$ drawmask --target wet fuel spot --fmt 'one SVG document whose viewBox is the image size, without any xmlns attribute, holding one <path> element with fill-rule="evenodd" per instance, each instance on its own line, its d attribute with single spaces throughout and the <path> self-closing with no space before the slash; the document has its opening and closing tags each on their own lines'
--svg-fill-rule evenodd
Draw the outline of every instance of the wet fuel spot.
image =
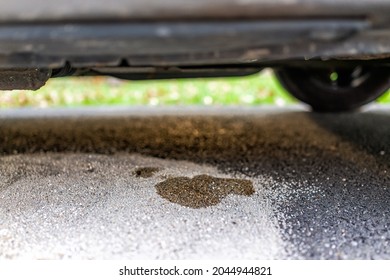
<svg viewBox="0 0 390 280">
<path fill-rule="evenodd" d="M 206 175 L 199 175 L 192 178 L 184 177 L 178 177 L 170 178 L 156 185 L 157 193 L 162 197 L 174 203 L 180 204 L 180 205 L 193 208 L 202 208 L 216 205 L 221 202 L 221 200 L 230 194 L 249 196 L 255 193 L 252 181 L 244 179 L 219 178 Z"/>
<path fill-rule="evenodd" d="M 141 168 L 137 168 L 133 173 L 136 177 L 146 178 L 150 178 L 151 177 L 156 173 L 160 171 L 162 169 L 155 167 L 139 167 Z"/>
</svg>

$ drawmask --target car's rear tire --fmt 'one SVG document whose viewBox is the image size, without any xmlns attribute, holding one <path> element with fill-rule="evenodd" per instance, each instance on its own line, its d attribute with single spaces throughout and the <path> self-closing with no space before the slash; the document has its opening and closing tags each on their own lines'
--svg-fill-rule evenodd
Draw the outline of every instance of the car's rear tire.
<svg viewBox="0 0 390 280">
<path fill-rule="evenodd" d="M 383 94 L 390 86 L 390 71 L 386 68 L 359 66 L 354 67 L 318 68 L 290 67 L 286 67 L 275 70 L 276 75 L 283 87 L 295 97 L 301 101 L 311 106 L 314 111 L 325 112 L 337 112 L 354 110 L 374 100 Z"/>
</svg>

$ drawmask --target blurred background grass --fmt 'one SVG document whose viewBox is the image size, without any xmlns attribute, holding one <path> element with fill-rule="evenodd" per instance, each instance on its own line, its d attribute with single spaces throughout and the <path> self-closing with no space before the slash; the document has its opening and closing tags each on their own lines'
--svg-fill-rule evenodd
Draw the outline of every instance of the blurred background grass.
<svg viewBox="0 0 390 280">
<path fill-rule="evenodd" d="M 91 106 L 124 105 L 148 105 L 152 106 L 161 105 L 255 105 L 270 104 L 282 106 L 296 102 L 277 82 L 271 71 L 266 70 L 261 73 L 246 77 L 230 78 L 192 79 L 149 81 L 124 81 L 108 77 L 75 77 L 50 79 L 44 87 L 37 91 L 5 91 L 0 93 L 0 107 L 68 107 Z M 377 101 L 385 104 L 390 102 L 390 96 L 389 91 Z"/>
</svg>

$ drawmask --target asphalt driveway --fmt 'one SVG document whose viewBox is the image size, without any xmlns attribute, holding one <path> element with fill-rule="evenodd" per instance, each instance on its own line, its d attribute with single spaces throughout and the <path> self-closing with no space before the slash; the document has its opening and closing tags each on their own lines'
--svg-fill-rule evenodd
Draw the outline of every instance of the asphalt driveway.
<svg viewBox="0 0 390 280">
<path fill-rule="evenodd" d="M 231 259 L 390 259 L 390 146 L 390 107 L 373 107 L 361 112 L 344 114 L 315 114 L 307 112 L 303 107 L 275 108 L 143 108 L 47 110 L 0 110 L 0 259 L 66 259 L 171 259 L 208 258 Z"/>
</svg>

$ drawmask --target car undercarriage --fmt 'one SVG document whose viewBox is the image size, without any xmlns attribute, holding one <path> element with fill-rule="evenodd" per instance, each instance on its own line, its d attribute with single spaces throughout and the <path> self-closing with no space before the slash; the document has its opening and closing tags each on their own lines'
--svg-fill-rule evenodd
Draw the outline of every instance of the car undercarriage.
<svg viewBox="0 0 390 280">
<path fill-rule="evenodd" d="M 49 78 L 69 76 L 85 76 L 106 75 L 129 80 L 238 76 L 254 74 L 265 68 L 272 68 L 281 83 L 294 97 L 309 105 L 316 111 L 341 111 L 354 110 L 382 95 L 390 86 L 390 2 L 383 0 L 311 0 L 221 0 L 215 1 L 165 0 L 133 1 L 119 0 L 108 4 L 103 0 L 70 1 L 16 0 L 2 5 L 0 12 L 0 90 L 22 89 L 35 90 L 44 85 Z"/>
</svg>

